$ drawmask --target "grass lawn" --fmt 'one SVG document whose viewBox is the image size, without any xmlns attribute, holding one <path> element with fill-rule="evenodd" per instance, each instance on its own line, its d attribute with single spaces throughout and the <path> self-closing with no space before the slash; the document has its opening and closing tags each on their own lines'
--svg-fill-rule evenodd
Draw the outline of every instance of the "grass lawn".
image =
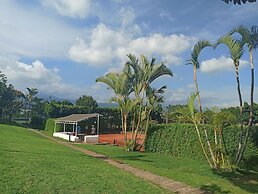
<svg viewBox="0 0 258 194">
<path fill-rule="evenodd" d="M 103 161 L 90 157 L 61 145 L 57 144 L 21 127 L 0 124 L 0 170 L 1 174 L 0 179 L 0 193 L 167 193 L 167 191 L 151 184 L 109 165 Z"/>
<path fill-rule="evenodd" d="M 207 164 L 195 160 L 180 158 L 175 158 L 161 154 L 155 153 L 126 152 L 124 148 L 114 146 L 92 145 L 82 144 L 78 145 L 85 148 L 96 152 L 101 153 L 114 159 L 151 172 L 163 176 L 179 181 L 184 182 L 192 186 L 202 188 L 213 193 L 258 193 L 258 172 L 243 172 L 245 171 L 234 173 L 219 173 L 213 172 Z"/>
</svg>

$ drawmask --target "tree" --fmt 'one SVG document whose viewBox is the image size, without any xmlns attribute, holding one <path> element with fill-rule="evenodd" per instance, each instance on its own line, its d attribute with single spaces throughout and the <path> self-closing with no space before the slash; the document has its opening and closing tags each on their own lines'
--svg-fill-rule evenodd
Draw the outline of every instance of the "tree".
<svg viewBox="0 0 258 194">
<path fill-rule="evenodd" d="M 245 27 L 241 25 L 242 26 L 236 27 L 236 28 L 232 30 L 231 34 L 235 33 L 235 32 L 240 34 L 242 37 L 242 41 L 247 45 L 249 53 L 250 60 L 251 78 L 251 84 L 250 100 L 250 112 L 249 117 L 248 128 L 247 128 L 243 144 L 241 142 L 241 147 L 238 151 L 236 164 L 238 165 L 242 158 L 243 153 L 245 149 L 247 141 L 248 141 L 250 127 L 252 126 L 253 120 L 253 105 L 254 85 L 254 68 L 253 55 L 253 51 L 257 48 L 258 40 L 258 33 L 256 28 L 254 27 L 250 28 L 252 29 L 250 30 Z"/>
<path fill-rule="evenodd" d="M 252 3 L 257 1 L 255 0 L 221 0 L 228 4 L 229 3 L 234 2 L 232 3 L 241 5 L 241 3 L 245 3 L 244 4 L 247 2 Z"/>
<path fill-rule="evenodd" d="M 26 116 L 28 120 L 30 116 L 31 118 L 31 114 L 30 114 L 32 107 L 32 102 L 35 96 L 35 94 L 36 96 L 38 92 L 37 88 L 26 88 L 28 92 L 26 96 L 26 106 L 25 104 Z"/>
<path fill-rule="evenodd" d="M 7 79 L 5 75 L 0 71 L 0 115 L 2 115 L 4 103 L 3 102 L 3 97 L 7 89 Z"/>
<path fill-rule="evenodd" d="M 184 111 L 180 112 L 179 110 L 180 115 L 181 114 L 193 123 L 195 127 L 197 133 L 198 139 L 204 155 L 207 161 L 211 168 L 216 168 L 215 156 L 214 155 L 212 150 L 210 146 L 210 143 L 207 138 L 206 140 L 209 147 L 209 150 L 211 154 L 211 159 L 209 158 L 203 142 L 200 131 L 198 124 L 199 120 L 199 116 L 196 112 L 194 107 L 194 103 L 196 98 L 198 95 L 196 92 L 188 97 L 187 105 L 188 107 L 188 111 Z"/>
<path fill-rule="evenodd" d="M 7 117 L 5 118 L 11 119 L 13 115 L 21 109 L 23 105 L 23 101 L 25 97 L 23 93 L 15 89 L 13 85 L 9 84 L 9 85 L 6 89 L 3 95 L 1 100 L 2 108 L 2 117 Z"/>
<path fill-rule="evenodd" d="M 158 78 L 165 75 L 173 76 L 173 72 L 162 63 L 160 64 L 156 64 L 156 59 L 152 58 L 150 62 L 144 55 L 141 55 L 140 60 L 140 61 L 133 55 L 129 54 L 128 56 L 129 60 L 126 64 L 132 68 L 133 70 L 133 80 L 132 85 L 134 94 L 137 99 L 140 99 L 140 103 L 139 106 L 135 106 L 134 115 L 133 113 L 132 132 L 132 143 L 133 149 L 134 151 L 136 147 L 137 135 L 139 131 L 144 126 L 141 126 L 142 121 L 142 117 L 144 113 L 144 100 L 146 97 L 146 91 L 150 84 Z"/>
<path fill-rule="evenodd" d="M 162 88 L 157 89 L 149 87 L 146 90 L 146 96 L 147 100 L 144 112 L 143 112 L 144 117 L 143 120 L 145 124 L 144 131 L 144 138 L 143 142 L 141 146 L 143 146 L 146 139 L 149 125 L 150 117 L 151 112 L 159 108 L 162 102 L 163 104 L 164 100 L 164 99 L 162 95 L 167 87 L 165 86 L 160 87 Z"/>
<path fill-rule="evenodd" d="M 83 106 L 87 107 L 90 111 L 91 112 L 97 109 L 98 107 L 98 102 L 97 104 L 96 100 L 94 100 L 92 96 L 88 96 L 84 95 L 80 97 L 78 97 L 80 98 L 76 100 L 75 105 L 78 106 Z"/>
<path fill-rule="evenodd" d="M 127 143 L 127 119 L 129 111 L 138 103 L 138 99 L 129 99 L 129 95 L 131 94 L 132 90 L 132 79 L 130 69 L 126 64 L 122 73 L 108 73 L 107 75 L 100 77 L 96 79 L 96 82 L 101 82 L 106 84 L 114 91 L 115 95 L 116 96 L 112 97 L 111 101 L 117 102 L 120 110 L 121 112 L 122 125 L 122 129 L 124 136 L 124 142 Z"/>
<path fill-rule="evenodd" d="M 238 149 L 240 152 L 243 142 L 243 104 L 241 90 L 239 76 L 239 62 L 241 57 L 242 57 L 244 50 L 243 51 L 244 42 L 242 41 L 233 39 L 230 35 L 229 33 L 228 35 L 222 36 L 217 42 L 216 46 L 220 44 L 225 44 L 228 48 L 230 53 L 230 57 L 233 61 L 233 62 L 235 69 L 235 74 L 236 78 L 238 95 L 239 99 L 240 117 L 240 126 L 241 124 L 240 131 L 240 137 Z M 237 153 L 236 160 L 237 161 L 238 159 L 238 155 Z"/>
<path fill-rule="evenodd" d="M 213 45 L 207 40 L 200 40 L 202 41 L 198 41 L 194 46 L 193 50 L 191 54 L 191 58 L 189 59 L 188 60 L 188 64 L 192 64 L 193 65 L 194 75 L 194 81 L 196 89 L 196 94 L 198 94 L 198 102 L 200 111 L 202 114 L 202 109 L 200 95 L 198 87 L 197 74 L 197 69 L 199 69 L 200 65 L 199 61 L 198 59 L 201 51 L 206 47 L 210 46 L 212 47 Z"/>
</svg>

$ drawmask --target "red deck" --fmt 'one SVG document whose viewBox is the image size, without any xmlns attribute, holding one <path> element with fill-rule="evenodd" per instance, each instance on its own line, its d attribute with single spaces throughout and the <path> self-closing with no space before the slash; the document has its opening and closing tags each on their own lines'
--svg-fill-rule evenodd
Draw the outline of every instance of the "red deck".
<svg viewBox="0 0 258 194">
<path fill-rule="evenodd" d="M 105 143 L 116 144 L 120 146 L 124 146 L 125 145 L 124 140 L 124 135 L 122 134 L 100 134 L 99 137 L 99 143 Z M 143 143 L 142 142 L 144 138 L 144 134 L 138 134 L 137 137 L 139 139 L 139 143 Z M 131 139 L 131 133 L 128 133 L 127 136 L 128 139 Z"/>
</svg>

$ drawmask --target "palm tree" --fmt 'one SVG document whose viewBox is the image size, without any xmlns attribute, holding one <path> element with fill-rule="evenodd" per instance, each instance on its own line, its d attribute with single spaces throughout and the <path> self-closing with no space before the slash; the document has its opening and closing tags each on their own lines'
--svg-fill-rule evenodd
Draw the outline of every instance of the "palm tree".
<svg viewBox="0 0 258 194">
<path fill-rule="evenodd" d="M 134 141 L 133 145 L 134 149 L 136 145 L 137 134 L 139 130 L 140 126 L 141 122 L 142 124 L 143 103 L 146 96 L 146 91 L 149 86 L 153 81 L 162 76 L 166 75 L 173 76 L 173 72 L 162 63 L 161 64 L 157 64 L 155 63 L 156 59 L 154 58 L 150 61 L 143 55 L 141 55 L 140 62 L 138 60 L 134 55 L 129 54 L 128 56 L 129 60 L 127 63 L 128 66 L 132 67 L 133 71 L 134 78 L 133 81 L 133 88 L 136 98 L 140 99 L 141 104 L 137 107 L 135 107 L 133 122 L 132 136 L 132 140 Z M 136 117 L 136 113 L 138 114 Z"/>
<path fill-rule="evenodd" d="M 240 137 L 238 149 L 238 152 L 240 152 L 243 142 L 243 106 L 241 90 L 240 86 L 239 75 L 239 62 L 241 57 L 242 57 L 244 50 L 243 51 L 244 42 L 242 41 L 233 39 L 230 35 L 231 34 L 229 34 L 220 38 L 217 42 L 216 46 L 220 44 L 225 44 L 229 49 L 230 53 L 230 57 L 233 61 L 235 68 L 235 73 L 237 85 L 237 89 L 239 98 L 240 118 L 240 122 L 241 126 L 240 131 Z M 238 155 L 240 154 L 237 154 L 236 157 L 236 163 L 238 160 Z"/>
<path fill-rule="evenodd" d="M 238 152 L 237 160 L 236 164 L 240 164 L 239 163 L 241 160 L 249 135 L 249 130 L 253 123 L 253 105 L 254 85 L 254 68 L 253 55 L 253 51 L 257 48 L 258 40 L 258 33 L 256 28 L 254 27 L 252 27 L 251 31 L 247 28 L 242 25 L 238 27 L 237 27 L 231 31 L 231 34 L 236 33 L 234 32 L 239 33 L 242 37 L 242 41 L 246 44 L 248 48 L 250 61 L 251 75 L 250 103 L 250 111 L 249 118 L 248 127 L 246 131 L 245 139 L 242 146 L 241 147 Z"/>
<path fill-rule="evenodd" d="M 108 73 L 107 75 L 100 77 L 96 79 L 96 82 L 101 82 L 106 84 L 114 91 L 115 95 L 115 97 L 110 100 L 118 103 L 121 113 L 122 126 L 122 130 L 124 135 L 124 140 L 126 144 L 127 140 L 127 117 L 130 110 L 139 102 L 136 98 L 136 100 L 129 99 L 129 96 L 132 91 L 132 83 L 130 71 L 130 68 L 126 65 L 123 72 L 121 73 Z"/>
<path fill-rule="evenodd" d="M 162 88 L 157 89 L 149 87 L 146 90 L 146 96 L 147 100 L 145 108 L 143 113 L 144 113 L 145 126 L 144 127 L 144 139 L 142 143 L 141 147 L 143 146 L 146 139 L 149 125 L 150 117 L 151 112 L 158 108 L 164 101 L 164 97 L 162 95 L 167 87 L 165 86 L 160 87 Z"/>
<path fill-rule="evenodd" d="M 202 109 L 200 96 L 198 87 L 197 74 L 197 70 L 200 66 L 198 59 L 199 56 L 201 51 L 206 47 L 210 46 L 212 47 L 213 45 L 207 40 L 200 40 L 202 41 L 198 41 L 194 46 L 193 50 L 191 54 L 191 58 L 189 59 L 187 64 L 192 64 L 194 69 L 194 79 L 196 90 L 196 94 L 198 94 L 198 99 L 199 109 L 202 114 Z"/>
<path fill-rule="evenodd" d="M 27 106 L 25 105 L 27 120 L 29 117 L 28 112 L 30 108 L 31 111 L 32 102 L 36 94 L 37 96 L 38 92 L 37 88 L 25 88 L 28 90 L 28 94 L 26 96 Z"/>
<path fill-rule="evenodd" d="M 177 112 L 185 117 L 185 119 L 189 120 L 190 121 L 194 124 L 195 128 L 198 138 L 201 148 L 206 159 L 211 168 L 215 167 L 216 169 L 216 164 L 214 155 L 210 147 L 209 148 L 212 158 L 211 157 L 212 161 L 210 159 L 205 148 L 201 135 L 200 130 L 198 126 L 198 119 L 199 121 L 198 115 L 195 110 L 194 105 L 195 100 L 198 95 L 198 93 L 193 93 L 195 94 L 191 94 L 188 98 L 187 104 L 188 108 L 188 110 L 187 110 L 183 108 L 179 109 Z M 210 143 L 208 143 L 208 146 L 210 146 Z"/>
</svg>

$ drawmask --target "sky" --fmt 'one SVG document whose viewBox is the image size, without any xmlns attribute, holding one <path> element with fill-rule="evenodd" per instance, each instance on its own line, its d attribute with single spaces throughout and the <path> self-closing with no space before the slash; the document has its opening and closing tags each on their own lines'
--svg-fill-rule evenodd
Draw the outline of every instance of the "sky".
<svg viewBox="0 0 258 194">
<path fill-rule="evenodd" d="M 127 55 L 131 53 L 137 56 L 146 55 L 150 60 L 153 56 L 158 64 L 162 62 L 171 69 L 174 75 L 173 77 L 164 76 L 154 81 L 152 86 L 157 88 L 167 84 L 167 90 L 164 95 L 166 104 L 185 104 L 188 96 L 195 91 L 193 79 L 193 67 L 186 64 L 195 43 L 199 40 L 205 39 L 215 42 L 218 38 L 227 33 L 233 28 L 242 24 L 248 27 L 257 25 L 258 11 L 258 3 L 249 3 L 241 5 L 227 4 L 220 0 L 188 0 L 182 1 L 172 0 L 57 0 L 0 0 L 0 71 L 6 75 L 9 83 L 13 84 L 18 89 L 26 93 L 26 88 L 37 88 L 40 96 L 53 96 L 73 100 L 83 95 L 90 95 L 99 102 L 108 102 L 114 93 L 104 84 L 95 82 L 96 78 L 111 72 L 120 72 L 127 59 Z M 208 107 L 217 106 L 221 107 L 238 105 L 238 98 L 236 86 L 234 67 L 226 46 L 220 45 L 217 49 L 207 48 L 202 51 L 199 58 L 200 62 L 200 68 L 197 73 L 200 92 L 203 105 Z M 240 75 L 241 87 L 244 101 L 250 102 L 250 71 L 249 56 L 246 50 L 240 62 Z M 258 102 L 258 88 L 256 80 L 254 101 Z M 254 54 L 254 62 L 258 63 L 257 50 Z M 255 68 L 255 77 L 258 72 Z"/>
</svg>

